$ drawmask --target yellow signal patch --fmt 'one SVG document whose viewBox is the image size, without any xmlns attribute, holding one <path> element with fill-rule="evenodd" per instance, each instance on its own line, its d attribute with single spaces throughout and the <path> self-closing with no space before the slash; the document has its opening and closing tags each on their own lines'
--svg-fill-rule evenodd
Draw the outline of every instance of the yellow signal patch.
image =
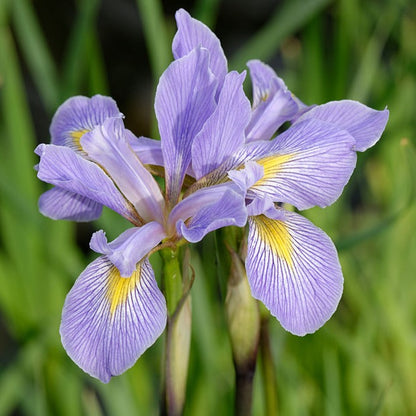
<svg viewBox="0 0 416 416">
<path fill-rule="evenodd" d="M 82 136 L 86 133 L 90 131 L 91 130 L 84 129 L 82 130 L 75 131 L 70 133 L 70 137 L 72 138 L 72 142 L 76 149 L 78 150 L 82 150 L 82 147 L 80 141 Z"/>
<path fill-rule="evenodd" d="M 140 279 L 141 269 L 139 265 L 130 277 L 121 277 L 119 270 L 114 266 L 110 271 L 108 278 L 107 293 L 107 298 L 110 303 L 110 312 L 112 316 L 114 314 L 118 306 L 124 304 L 127 300 L 129 294 L 133 292 Z"/>
<path fill-rule="evenodd" d="M 269 180 L 274 179 L 282 168 L 283 164 L 287 162 L 293 158 L 295 154 L 286 154 L 282 155 L 274 155 L 263 158 L 255 161 L 264 168 L 264 176 L 252 186 L 255 187 L 263 185 L 269 181 Z"/>
<path fill-rule="evenodd" d="M 284 221 L 271 219 L 263 215 L 251 217 L 255 224 L 261 241 L 269 247 L 275 255 L 282 259 L 292 268 L 293 266 L 293 248 L 292 239 L 287 226 Z"/>
</svg>

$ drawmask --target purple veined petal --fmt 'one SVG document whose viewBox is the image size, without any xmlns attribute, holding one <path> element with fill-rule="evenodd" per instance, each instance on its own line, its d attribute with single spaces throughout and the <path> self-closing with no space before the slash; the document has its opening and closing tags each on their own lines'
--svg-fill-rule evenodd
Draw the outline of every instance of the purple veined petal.
<svg viewBox="0 0 416 416">
<path fill-rule="evenodd" d="M 143 352 L 154 343 L 164 330 L 167 317 L 166 302 L 156 283 L 153 271 L 147 259 L 142 261 L 129 278 L 122 278 L 117 269 L 106 256 L 102 256 L 95 260 L 83 271 L 68 294 L 64 305 L 60 330 L 62 343 L 69 356 L 84 371 L 106 383 L 114 376 L 121 374 L 133 365 Z"/>
<path fill-rule="evenodd" d="M 253 87 L 253 109 L 251 119 L 246 129 L 247 142 L 258 140 L 266 140 L 270 139 L 279 127 L 285 122 L 292 119 L 298 111 L 298 105 L 282 79 L 278 77 L 271 67 L 257 60 L 253 60 L 246 63 L 249 68 Z"/>
<path fill-rule="evenodd" d="M 233 71 L 228 73 L 225 79 L 224 84 L 219 96 L 218 105 L 212 115 L 206 122 L 194 140 L 192 147 L 192 166 L 197 179 L 201 178 L 216 168 L 227 158 L 243 145 L 245 140 L 244 131 L 249 121 L 251 112 L 250 104 L 244 93 L 243 84 L 245 76 L 245 72 L 241 74 Z"/>
<path fill-rule="evenodd" d="M 96 126 L 102 124 L 108 117 L 121 117 L 122 115 L 119 110 L 116 103 L 112 98 L 99 95 L 96 95 L 91 98 L 80 96 L 74 96 L 65 101 L 57 110 L 52 120 L 50 128 L 51 140 L 51 144 L 68 146 L 76 150 L 82 150 L 80 144 L 80 138 L 87 132 L 91 130 Z"/>
<path fill-rule="evenodd" d="M 108 244 L 105 234 L 102 230 L 95 232 L 92 237 L 90 243 L 90 248 L 96 252 L 101 254 L 105 254 L 118 269 L 122 277 L 128 277 L 134 272 L 137 263 L 149 254 L 150 250 L 157 246 L 162 239 L 167 236 L 161 224 L 155 222 L 151 222 L 139 227 L 131 228 L 125 231 L 113 241 Z"/>
<path fill-rule="evenodd" d="M 285 329 L 294 334 L 300 336 L 314 332 L 322 326 L 334 313 L 341 297 L 343 288 L 343 277 L 336 250 L 331 240 L 325 233 L 299 214 L 285 211 L 285 220 L 272 220 L 265 216 L 249 217 L 248 251 L 246 262 L 246 269 L 253 296 L 263 302 L 270 311 L 280 322 Z"/>
<path fill-rule="evenodd" d="M 243 169 L 236 170 L 232 170 L 228 172 L 228 177 L 238 186 L 240 190 L 246 193 L 248 189 L 261 179 L 264 175 L 264 167 L 252 161 L 248 161 L 245 165 Z"/>
<path fill-rule="evenodd" d="M 299 98 L 294 95 L 292 95 L 292 97 L 298 106 L 298 110 L 294 117 L 290 118 L 292 119 L 290 120 L 292 124 L 298 120 L 303 114 L 309 111 L 313 108 L 316 107 L 316 104 L 308 105 L 304 104 Z"/>
<path fill-rule="evenodd" d="M 355 140 L 351 135 L 331 124 L 317 119 L 310 119 L 296 124 L 270 142 L 257 142 L 250 145 L 242 152 L 234 157 L 236 161 L 243 159 L 254 160 L 264 168 L 264 176 L 249 189 L 247 196 L 252 199 L 256 197 L 262 198 L 266 195 L 276 202 L 282 202 L 291 204 L 301 210 L 317 205 L 323 207 L 330 205 L 340 196 L 354 169 L 356 163 Z"/>
<path fill-rule="evenodd" d="M 155 109 L 161 136 L 165 170 L 167 197 L 171 204 L 175 204 L 179 197 L 183 180 L 191 161 L 191 147 L 194 139 L 201 129 L 203 125 L 213 112 L 216 106 L 214 98 L 216 87 L 216 81 L 208 67 L 208 61 L 209 55 L 206 49 L 197 48 L 187 55 L 171 63 L 160 79 L 155 98 Z"/>
<path fill-rule="evenodd" d="M 198 242 L 208 233 L 219 228 L 232 225 L 240 227 L 244 226 L 247 221 L 247 213 L 245 205 L 244 193 L 239 190 L 238 187 L 231 183 L 200 189 L 183 200 L 173 209 L 169 218 L 169 224 L 176 225 L 177 232 L 190 242 Z"/>
<path fill-rule="evenodd" d="M 150 173 L 143 165 L 138 158 L 129 145 L 122 120 L 118 118 L 108 118 L 102 124 L 83 136 L 81 140 L 81 144 L 88 157 L 104 168 L 107 173 L 124 195 L 128 201 L 130 201 L 145 222 L 155 220 L 160 222 L 163 221 L 164 199 L 158 184 Z"/>
<path fill-rule="evenodd" d="M 134 224 L 138 224 L 142 221 L 105 172 L 96 164 L 84 158 L 68 147 L 53 145 L 40 144 L 35 151 L 40 157 L 40 161 L 38 165 L 38 178 L 57 187 L 74 194 L 78 194 L 84 197 L 106 206 L 122 215 Z M 72 215 L 73 211 L 72 206 L 67 214 Z"/>
<path fill-rule="evenodd" d="M 231 182 L 222 184 L 203 188 L 202 188 L 191 194 L 174 206 L 168 217 L 168 227 L 175 228 L 176 224 L 179 220 L 185 221 L 192 217 L 204 207 L 223 197 L 228 192 L 233 192 L 244 197 L 244 193 L 240 191 L 238 187 Z"/>
<path fill-rule="evenodd" d="M 273 201 L 266 195 L 262 198 L 258 197 L 252 200 L 248 200 L 247 205 L 247 211 L 249 216 L 256 216 L 264 214 L 270 218 L 277 219 L 281 219 L 281 215 L 272 215 L 280 212 L 275 206 Z"/>
<path fill-rule="evenodd" d="M 102 204 L 81 195 L 71 192 L 70 192 L 58 187 L 54 187 L 41 195 L 39 199 L 39 209 L 42 214 L 50 218 L 57 220 L 61 219 L 81 222 L 88 221 L 92 221 L 100 217 L 102 210 Z"/>
<path fill-rule="evenodd" d="M 132 133 L 128 130 L 126 130 L 128 140 L 129 144 L 140 160 L 143 164 L 161 166 L 163 167 L 164 164 L 162 151 L 161 146 L 161 141 L 141 136 L 137 137 Z M 191 166 L 189 166 L 186 172 L 186 174 L 192 177 L 196 177 Z"/>
<path fill-rule="evenodd" d="M 334 124 L 340 128 L 347 130 L 356 141 L 355 150 L 362 152 L 375 144 L 380 138 L 388 121 L 389 113 L 387 109 L 380 111 L 372 109 L 356 101 L 350 100 L 343 100 L 341 101 L 335 101 L 314 107 L 310 110 L 306 112 L 299 118 L 298 122 L 308 119 L 313 118 L 319 119 Z"/>
<path fill-rule="evenodd" d="M 132 133 L 128 130 L 126 130 L 126 136 L 129 144 L 132 149 L 136 154 L 142 163 L 145 164 L 160 166 L 163 166 L 163 156 L 161 146 L 161 141 L 152 139 L 145 137 L 137 137 Z"/>
<path fill-rule="evenodd" d="M 188 12 L 183 9 L 179 9 L 175 14 L 178 30 L 172 42 L 172 49 L 175 60 L 181 58 L 189 53 L 196 48 L 203 47 L 209 51 L 209 67 L 218 80 L 218 87 L 220 89 L 227 72 L 227 61 L 219 40 L 213 32 L 205 25 L 201 22 L 191 17 Z"/>
</svg>

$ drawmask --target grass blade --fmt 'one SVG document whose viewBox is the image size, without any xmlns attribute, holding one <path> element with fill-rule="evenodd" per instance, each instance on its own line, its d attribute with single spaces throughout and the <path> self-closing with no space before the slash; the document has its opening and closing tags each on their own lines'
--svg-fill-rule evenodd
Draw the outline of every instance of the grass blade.
<svg viewBox="0 0 416 416">
<path fill-rule="evenodd" d="M 31 2 L 27 0 L 12 1 L 13 20 L 21 49 L 31 72 L 34 81 L 38 88 L 47 109 L 51 111 L 58 105 L 59 97 L 59 87 L 56 67 L 48 49 L 47 43 L 43 35 L 38 22 Z"/>
</svg>

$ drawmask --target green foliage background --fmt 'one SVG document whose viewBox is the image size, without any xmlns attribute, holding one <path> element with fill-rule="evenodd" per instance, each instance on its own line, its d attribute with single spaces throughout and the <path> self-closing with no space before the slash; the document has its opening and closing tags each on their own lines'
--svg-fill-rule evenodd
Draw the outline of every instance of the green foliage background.
<svg viewBox="0 0 416 416">
<path fill-rule="evenodd" d="M 330 208 L 309 210 L 304 214 L 336 240 L 345 277 L 344 296 L 334 317 L 318 332 L 300 339 L 285 332 L 273 318 L 269 322 L 278 384 L 276 394 L 281 415 L 416 415 L 416 163 L 416 7 L 411 0 L 360 1 L 356 0 L 287 0 L 266 3 L 271 11 L 267 20 L 241 38 L 238 20 L 222 25 L 222 32 L 237 34 L 225 47 L 232 68 L 242 70 L 246 61 L 255 57 L 271 63 L 290 89 L 308 104 L 344 98 L 357 99 L 376 109 L 388 106 L 391 115 L 385 134 L 375 148 L 359 156 L 357 168 L 342 197 Z M 67 39 L 60 47 L 60 62 L 51 50 L 44 19 L 37 14 L 42 2 L 0 0 L 0 415 L 157 415 L 161 383 L 163 337 L 141 357 L 132 369 L 105 385 L 84 374 L 66 355 L 60 343 L 58 329 L 64 296 L 93 255 L 81 248 L 93 229 L 44 218 L 37 211 L 37 197 L 47 188 L 36 178 L 34 149 L 39 140 L 47 141 L 47 126 L 37 124 L 39 112 L 49 120 L 60 103 L 70 95 L 102 93 L 121 97 L 121 111 L 143 117 L 141 107 L 126 103 L 121 92 L 112 90 L 110 68 L 104 59 L 97 27 L 103 5 L 99 0 L 78 1 Z M 211 236 L 191 251 L 197 278 L 193 288 L 193 332 L 185 415 L 229 415 L 233 409 L 234 374 L 224 315 L 223 274 L 214 260 L 215 236 Z M 175 28 L 171 6 L 150 0 L 129 1 L 149 53 L 141 57 L 140 66 L 150 67 L 154 86 L 171 59 L 170 44 Z M 235 7 L 239 2 L 215 0 L 197 0 L 193 2 L 175 2 L 212 27 L 222 19 L 224 8 Z M 94 227 L 103 227 L 112 238 L 126 225 L 108 210 Z M 255 376 L 254 415 L 265 414 L 261 366 Z M 151 135 L 151 120 L 140 132 L 131 127 L 137 135 Z M 144 114 L 152 120 L 152 99 L 150 93 Z M 152 259 L 156 270 L 160 269 L 158 257 Z"/>
</svg>

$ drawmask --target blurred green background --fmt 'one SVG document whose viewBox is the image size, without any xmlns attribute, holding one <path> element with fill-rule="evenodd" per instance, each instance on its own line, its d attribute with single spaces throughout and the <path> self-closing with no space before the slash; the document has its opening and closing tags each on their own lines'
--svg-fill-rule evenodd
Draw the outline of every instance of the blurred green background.
<svg viewBox="0 0 416 416">
<path fill-rule="evenodd" d="M 66 355 L 60 343 L 58 329 L 64 297 L 78 275 L 93 257 L 87 246 L 92 231 L 103 227 L 111 239 L 126 225 L 108 210 L 97 223 L 80 225 L 43 218 L 37 211 L 37 197 L 47 188 L 35 177 L 33 149 L 39 141 L 47 142 L 50 119 L 58 105 L 70 95 L 99 93 L 114 96 L 126 118 L 126 125 L 138 135 L 154 135 L 153 96 L 158 77 L 171 61 L 170 44 L 175 28 L 174 11 L 181 6 L 214 29 L 221 40 L 232 69 L 242 70 L 247 59 L 260 58 L 270 64 L 299 98 L 309 104 L 344 98 L 357 99 L 376 109 L 390 108 L 390 118 L 386 131 L 376 147 L 359 156 L 357 168 L 342 197 L 333 206 L 303 213 L 336 240 L 345 277 L 344 295 L 335 316 L 318 332 L 300 339 L 285 332 L 274 318 L 269 320 L 277 385 L 276 397 L 281 415 L 416 415 L 416 149 L 416 4 L 410 0 L 258 0 L 198 0 L 194 1 L 110 0 L 59 1 L 0 0 L 0 415 L 158 415 L 163 349 L 163 337 L 141 357 L 133 368 L 105 385 L 84 374 Z M 223 282 L 213 258 L 215 235 L 193 248 L 192 260 L 197 276 L 193 289 L 193 332 L 185 415 L 230 415 L 233 407 L 234 379 L 231 350 L 225 324 Z M 255 376 L 254 416 L 265 414 L 261 366 Z M 153 258 L 156 270 L 160 269 L 157 258 Z"/>
</svg>

